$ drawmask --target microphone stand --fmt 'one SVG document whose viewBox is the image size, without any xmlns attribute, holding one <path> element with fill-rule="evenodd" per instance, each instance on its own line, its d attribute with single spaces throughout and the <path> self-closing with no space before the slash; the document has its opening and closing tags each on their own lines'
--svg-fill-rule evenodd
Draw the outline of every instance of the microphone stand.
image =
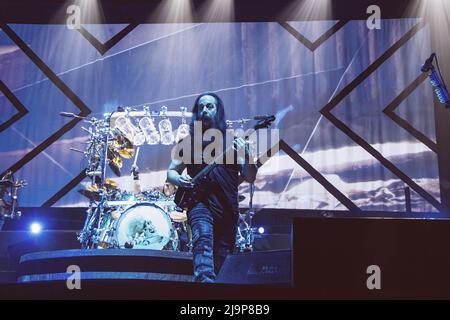
<svg viewBox="0 0 450 320">
<path fill-rule="evenodd" d="M 104 185 L 106 178 L 106 170 L 107 162 L 109 133 L 110 125 L 110 121 L 111 117 L 107 116 L 104 123 L 105 125 L 103 131 L 104 137 L 103 146 L 104 150 L 103 151 L 103 158 L 101 162 L 101 177 L 99 191 L 99 195 L 100 201 L 98 206 L 96 210 L 98 213 L 96 217 L 97 232 L 100 230 L 101 226 L 102 217 L 106 208 L 108 207 L 107 202 L 107 197 L 104 191 Z M 94 246 L 98 246 L 98 236 L 94 241 Z"/>
<path fill-rule="evenodd" d="M 136 152 L 134 162 L 132 166 L 131 173 L 134 183 L 133 190 L 136 197 L 136 195 L 141 193 L 140 179 L 139 176 L 139 168 L 137 165 L 137 161 L 139 156 L 140 148 L 142 147 L 138 146 L 136 150 Z"/>
<path fill-rule="evenodd" d="M 247 251 L 253 251 L 253 247 L 254 237 L 252 225 L 253 218 L 255 213 L 253 207 L 253 199 L 255 188 L 255 187 L 254 183 L 250 183 L 249 208 L 249 215 L 248 230 L 246 236 L 246 247 Z"/>
</svg>

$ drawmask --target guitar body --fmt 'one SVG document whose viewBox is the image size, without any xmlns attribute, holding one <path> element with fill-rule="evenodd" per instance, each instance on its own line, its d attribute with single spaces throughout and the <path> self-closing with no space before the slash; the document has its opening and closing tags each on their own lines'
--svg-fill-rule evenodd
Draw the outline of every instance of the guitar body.
<svg viewBox="0 0 450 320">
<path fill-rule="evenodd" d="M 196 194 L 194 190 L 179 187 L 176 192 L 174 201 L 177 206 L 183 210 L 191 210 L 197 203 L 196 201 L 195 203 Z"/>
<path fill-rule="evenodd" d="M 203 179 L 196 184 L 194 188 L 191 189 L 180 187 L 177 190 L 174 201 L 176 205 L 180 208 L 184 210 L 191 210 L 194 206 L 200 202 L 205 195 L 207 190 L 207 179 Z"/>
</svg>

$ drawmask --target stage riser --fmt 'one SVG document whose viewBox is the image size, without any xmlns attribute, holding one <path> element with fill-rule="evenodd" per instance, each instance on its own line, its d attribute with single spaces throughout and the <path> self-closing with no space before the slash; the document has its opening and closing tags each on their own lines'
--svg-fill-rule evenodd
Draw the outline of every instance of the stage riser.
<svg viewBox="0 0 450 320">
<path fill-rule="evenodd" d="M 81 272 L 79 275 L 81 281 L 102 281 L 106 280 L 111 281 L 120 281 L 124 280 L 129 281 L 158 281 L 181 282 L 193 282 L 195 278 L 191 275 L 185 275 L 162 273 L 127 272 Z M 17 282 L 21 283 L 52 282 L 68 282 L 70 274 L 66 273 L 49 273 L 47 274 L 25 275 L 17 278 Z"/>
<path fill-rule="evenodd" d="M 99 272 L 132 272 L 143 273 L 147 272 L 158 273 L 168 273 L 190 275 L 193 273 L 192 266 L 192 262 L 191 258 L 175 261 L 169 258 L 150 257 L 142 257 L 138 256 L 132 257 L 127 256 L 121 257 L 83 257 L 78 256 L 61 259 L 42 259 L 19 264 L 19 274 L 24 274 L 61 273 L 65 273 L 69 266 L 77 265 L 82 271 Z"/>
<path fill-rule="evenodd" d="M 80 249 L 80 244 L 77 239 L 77 231 L 45 231 L 38 235 L 33 235 L 25 231 L 0 231 L 0 270 L 16 270 L 19 259 L 22 255 L 33 252 L 59 250 L 76 249 Z M 266 234 L 256 236 L 254 244 L 254 251 L 283 250 L 290 249 L 290 234 Z"/>
<path fill-rule="evenodd" d="M 18 276 L 21 281 L 54 281 L 67 279 L 71 274 L 70 267 L 74 266 L 87 276 L 91 277 L 96 276 L 91 279 L 111 279 L 107 277 L 113 277 L 113 279 L 129 279 L 154 280 L 155 275 L 160 275 L 155 279 L 167 278 L 167 275 L 171 275 L 178 279 L 185 278 L 186 281 L 190 281 L 193 273 L 192 255 L 189 253 L 169 251 L 149 250 L 115 249 L 107 250 L 67 250 L 43 252 L 34 253 L 23 256 L 20 261 Z"/>
<path fill-rule="evenodd" d="M 145 250 L 134 250 L 128 249 L 112 250 L 71 250 L 35 253 L 26 255 L 21 258 L 18 275 L 18 282 L 26 283 L 55 281 L 60 282 L 66 281 L 72 274 L 68 267 L 75 266 L 80 270 L 79 276 L 83 281 L 110 280 L 155 281 L 172 281 L 193 282 L 193 266 L 191 254 L 171 251 Z M 288 249 L 283 251 L 255 252 L 229 255 L 226 259 L 217 280 L 218 283 L 237 284 L 265 284 L 290 285 L 292 280 L 291 271 L 291 253 Z"/>
</svg>

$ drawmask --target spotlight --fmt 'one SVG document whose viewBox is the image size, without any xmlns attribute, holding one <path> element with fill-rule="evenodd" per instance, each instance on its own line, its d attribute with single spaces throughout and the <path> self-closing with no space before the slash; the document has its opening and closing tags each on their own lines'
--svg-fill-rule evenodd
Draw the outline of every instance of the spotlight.
<svg viewBox="0 0 450 320">
<path fill-rule="evenodd" d="M 41 233 L 42 229 L 42 228 L 41 224 L 35 222 L 30 225 L 30 231 L 31 233 L 36 235 L 37 234 Z"/>
<path fill-rule="evenodd" d="M 265 231 L 264 227 L 259 227 L 258 230 L 259 235 L 260 234 L 264 234 L 265 232 Z"/>
</svg>

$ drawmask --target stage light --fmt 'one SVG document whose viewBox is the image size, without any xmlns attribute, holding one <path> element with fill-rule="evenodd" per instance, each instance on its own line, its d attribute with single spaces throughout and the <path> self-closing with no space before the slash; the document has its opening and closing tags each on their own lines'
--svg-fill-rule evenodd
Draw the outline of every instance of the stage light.
<svg viewBox="0 0 450 320">
<path fill-rule="evenodd" d="M 162 106 L 161 110 L 161 114 L 164 118 L 160 121 L 158 125 L 160 133 L 161 139 L 161 143 L 165 145 L 170 145 L 174 143 L 175 139 L 174 135 L 172 131 L 172 124 L 169 118 L 166 117 L 167 107 Z"/>
<path fill-rule="evenodd" d="M 306 20 L 312 21 L 325 20 L 332 20 L 332 0 L 294 0 L 287 5 L 281 12 L 281 16 L 285 21 Z"/>
<path fill-rule="evenodd" d="M 175 138 L 172 132 L 172 125 L 169 118 L 168 118 L 161 120 L 159 123 L 159 128 L 161 136 L 161 143 L 165 145 L 170 145 L 174 143 Z"/>
<path fill-rule="evenodd" d="M 160 140 L 160 136 L 158 131 L 155 126 L 154 123 L 153 119 L 149 117 L 142 117 L 139 122 L 139 126 L 146 137 L 147 144 L 152 145 L 158 144 Z"/>
<path fill-rule="evenodd" d="M 177 131 L 176 142 L 178 142 L 184 138 L 189 135 L 189 130 L 190 128 L 188 124 L 186 124 L 186 117 L 185 115 L 187 108 L 183 107 L 181 108 L 182 114 L 182 122 L 178 128 Z"/>
<path fill-rule="evenodd" d="M 160 3 L 156 9 L 152 11 L 149 21 L 154 21 L 174 23 L 192 23 L 194 14 L 192 0 L 163 0 L 165 1 L 160 1 Z"/>
<path fill-rule="evenodd" d="M 185 124 L 181 124 L 178 128 L 177 132 L 176 141 L 177 142 L 178 142 L 184 138 L 189 135 L 189 125 Z"/>
<path fill-rule="evenodd" d="M 259 227 L 258 230 L 259 235 L 260 234 L 264 234 L 265 232 L 265 231 L 264 227 Z"/>
<path fill-rule="evenodd" d="M 424 29 L 426 33 L 429 33 L 430 43 L 425 44 L 416 50 L 416 54 L 412 56 L 412 59 L 419 56 L 421 61 L 425 61 L 425 59 L 429 57 L 432 52 L 436 53 L 439 59 L 443 59 L 448 54 L 450 47 L 448 39 L 450 38 L 450 1 L 446 0 L 416 0 L 410 2 L 405 12 L 405 18 L 418 17 L 418 21 L 422 21 L 426 26 Z M 412 64 L 411 62 L 403 60 L 403 63 Z M 417 65 L 417 60 L 413 62 Z M 417 66 L 419 70 L 420 65 Z"/>
<path fill-rule="evenodd" d="M 74 2 L 74 4 L 78 5 L 81 9 L 81 17 L 82 15 L 84 21 L 89 21 L 90 24 L 98 23 L 102 23 L 105 19 L 103 11 L 101 4 L 101 1 L 95 0 L 79 0 Z"/>
<path fill-rule="evenodd" d="M 235 17 L 235 11 L 234 0 L 208 0 L 203 3 L 199 10 L 201 18 L 202 16 L 202 21 L 211 22 L 230 22 L 234 21 Z"/>
<path fill-rule="evenodd" d="M 36 222 L 35 222 L 30 225 L 30 231 L 31 233 L 36 235 L 40 233 L 41 233 L 42 229 L 42 228 L 41 224 L 40 224 Z"/>
<path fill-rule="evenodd" d="M 135 146 L 141 146 L 145 143 L 146 139 L 146 138 L 145 134 L 141 131 L 137 131 L 135 135 L 133 141 L 133 142 Z"/>
<path fill-rule="evenodd" d="M 127 138 L 131 141 L 134 142 L 134 137 L 136 133 L 136 129 L 131 123 L 130 119 L 126 117 L 122 116 L 121 116 L 116 119 L 115 124 L 116 128 L 120 130 L 125 136 Z"/>
<path fill-rule="evenodd" d="M 140 146 L 144 144 L 146 140 L 146 136 L 144 132 L 142 132 L 139 128 L 132 124 L 131 119 L 127 116 L 121 116 L 116 119 L 115 123 L 115 127 L 128 139 L 136 146 Z"/>
<path fill-rule="evenodd" d="M 436 44 L 440 46 L 439 41 L 443 41 L 441 39 L 447 40 L 450 32 L 448 30 L 450 26 L 450 4 L 448 0 L 416 0 L 411 2 L 405 12 L 405 17 L 416 16 L 425 19 L 426 22 L 430 24 L 431 27 L 437 30 L 436 34 L 432 34 L 433 38 L 435 38 Z"/>
</svg>

